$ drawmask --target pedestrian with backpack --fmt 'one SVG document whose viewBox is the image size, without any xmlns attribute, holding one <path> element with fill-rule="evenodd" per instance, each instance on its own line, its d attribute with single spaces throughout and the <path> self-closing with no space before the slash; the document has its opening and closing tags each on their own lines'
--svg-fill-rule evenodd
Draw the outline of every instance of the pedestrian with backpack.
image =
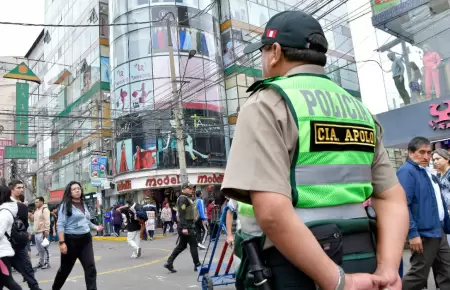
<svg viewBox="0 0 450 290">
<path fill-rule="evenodd" d="M 28 286 L 31 290 L 41 290 L 35 277 L 33 268 L 31 263 L 30 256 L 31 250 L 28 229 L 29 225 L 28 216 L 28 207 L 24 202 L 24 185 L 22 181 L 18 180 L 11 180 L 8 185 L 11 191 L 11 199 L 18 204 L 18 212 L 15 224 L 14 224 L 11 237 L 15 242 L 12 246 L 16 254 L 11 259 L 12 267 L 16 269 L 23 277 L 25 282 L 27 282 Z"/>
<path fill-rule="evenodd" d="M 104 230 L 101 225 L 97 226 L 90 221 L 91 217 L 87 204 L 85 203 L 82 185 L 78 182 L 72 181 L 65 188 L 63 199 L 58 211 L 57 230 L 59 237 L 59 246 L 61 254 L 61 264 L 53 283 L 52 290 L 60 290 L 63 286 L 67 278 L 71 272 L 76 261 L 78 259 L 83 267 L 86 286 L 86 290 L 96 290 L 97 286 L 96 282 L 97 274 L 94 257 L 91 229 L 99 231 Z"/>
<path fill-rule="evenodd" d="M 5 186 L 0 186 L 0 289 L 7 288 L 11 290 L 20 290 L 22 289 L 13 278 L 11 271 L 11 259 L 14 255 L 14 251 L 12 247 L 12 240 L 11 238 L 13 225 L 17 216 L 18 208 L 17 203 L 11 199 L 11 190 Z"/>
</svg>

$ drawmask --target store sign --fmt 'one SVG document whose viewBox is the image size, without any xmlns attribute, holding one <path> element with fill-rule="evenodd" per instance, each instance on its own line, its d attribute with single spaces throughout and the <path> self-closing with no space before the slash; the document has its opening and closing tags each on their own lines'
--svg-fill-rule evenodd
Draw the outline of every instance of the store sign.
<svg viewBox="0 0 450 290">
<path fill-rule="evenodd" d="M 102 186 L 102 185 L 107 177 L 107 159 L 106 152 L 96 151 L 93 151 L 91 154 L 90 178 L 92 186 L 98 187 Z"/>
<path fill-rule="evenodd" d="M 167 176 L 156 177 L 152 177 L 147 179 L 146 184 L 147 187 L 151 187 L 172 186 L 176 186 L 181 184 L 181 180 L 179 175 L 165 175 Z M 223 182 L 224 174 L 220 173 L 215 174 L 199 174 L 197 178 L 196 184 L 220 184 Z"/>
<path fill-rule="evenodd" d="M 450 128 L 450 100 L 446 100 L 448 101 L 444 101 L 440 104 L 430 104 L 430 108 L 429 112 L 432 117 L 434 117 L 434 120 L 430 120 L 429 123 L 430 127 L 434 130 L 438 128 L 439 129 L 446 130 L 444 129 Z"/>
<path fill-rule="evenodd" d="M 130 82 L 134 82 L 149 79 L 153 78 L 152 77 L 152 73 L 151 58 L 143 58 L 145 59 L 141 59 L 130 62 Z"/>
<path fill-rule="evenodd" d="M 207 174 L 203 175 L 199 175 L 198 177 L 197 184 L 220 184 L 222 183 L 224 178 L 224 174 Z"/>
<path fill-rule="evenodd" d="M 121 65 L 114 70 L 113 73 L 114 74 L 113 81 L 113 90 L 114 90 L 119 87 L 129 83 L 129 63 L 127 63 L 122 65 Z"/>
<path fill-rule="evenodd" d="M 173 186 L 180 185 L 181 181 L 180 180 L 180 176 L 178 175 L 165 175 L 167 176 L 156 177 L 152 177 L 147 179 L 146 184 L 147 187 L 154 187 L 169 186 Z"/>
<path fill-rule="evenodd" d="M 117 183 L 117 191 L 123 191 L 130 190 L 132 189 L 131 180 L 124 180 L 124 181 Z"/>
<path fill-rule="evenodd" d="M 7 146 L 12 146 L 12 142 L 13 144 L 12 140 L 6 139 L 0 139 L 0 148 L 3 148 Z"/>
<path fill-rule="evenodd" d="M 376 6 L 373 6 L 373 13 L 372 22 L 373 26 L 380 26 L 401 16 L 404 15 L 410 11 L 428 3 L 431 0 L 412 0 L 390 1 L 385 0 L 383 1 L 379 0 L 375 0 L 376 2 L 380 2 L 378 5 L 380 9 L 376 9 Z M 383 6 L 388 5 L 385 7 Z"/>
</svg>

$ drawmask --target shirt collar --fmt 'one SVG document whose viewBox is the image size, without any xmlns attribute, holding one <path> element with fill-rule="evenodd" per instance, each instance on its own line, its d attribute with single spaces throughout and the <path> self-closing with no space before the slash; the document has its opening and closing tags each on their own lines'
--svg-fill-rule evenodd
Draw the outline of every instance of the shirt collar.
<svg viewBox="0 0 450 290">
<path fill-rule="evenodd" d="M 19 202 L 20 201 L 16 199 L 12 196 L 11 195 L 11 200 L 15 202 Z"/>
<path fill-rule="evenodd" d="M 306 64 L 304 65 L 300 65 L 293 68 L 288 71 L 285 75 L 286 76 L 303 73 L 316 74 L 320 75 L 324 75 L 325 74 L 325 70 L 324 67 L 317 65 Z"/>
</svg>

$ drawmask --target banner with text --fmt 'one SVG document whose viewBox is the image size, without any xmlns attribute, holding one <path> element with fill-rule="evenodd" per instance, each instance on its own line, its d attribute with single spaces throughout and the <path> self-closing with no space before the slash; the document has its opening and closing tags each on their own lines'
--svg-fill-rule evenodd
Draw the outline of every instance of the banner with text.
<svg viewBox="0 0 450 290">
<path fill-rule="evenodd" d="M 16 129 L 15 127 L 16 132 L 15 137 L 16 145 L 28 145 L 29 140 L 28 135 L 28 130 L 29 126 L 28 121 L 28 115 L 29 87 L 29 83 L 23 83 L 17 82 L 16 85 Z"/>
</svg>

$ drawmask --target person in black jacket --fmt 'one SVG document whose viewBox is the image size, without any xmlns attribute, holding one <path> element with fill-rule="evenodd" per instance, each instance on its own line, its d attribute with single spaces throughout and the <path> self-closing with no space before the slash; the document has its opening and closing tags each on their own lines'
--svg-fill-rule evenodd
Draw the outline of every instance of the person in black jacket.
<svg viewBox="0 0 450 290">
<path fill-rule="evenodd" d="M 21 274 L 31 290 L 40 290 L 39 285 L 35 277 L 34 272 L 28 253 L 30 250 L 30 243 L 28 242 L 27 246 L 23 248 L 18 248 L 17 246 L 13 246 L 15 253 L 11 260 L 12 267 L 14 268 Z M 24 202 L 24 185 L 22 181 L 18 180 L 11 180 L 8 185 L 11 191 L 11 199 L 17 203 L 18 207 L 18 212 L 17 217 L 22 221 L 27 229 L 29 225 L 28 220 L 28 206 Z"/>
</svg>

